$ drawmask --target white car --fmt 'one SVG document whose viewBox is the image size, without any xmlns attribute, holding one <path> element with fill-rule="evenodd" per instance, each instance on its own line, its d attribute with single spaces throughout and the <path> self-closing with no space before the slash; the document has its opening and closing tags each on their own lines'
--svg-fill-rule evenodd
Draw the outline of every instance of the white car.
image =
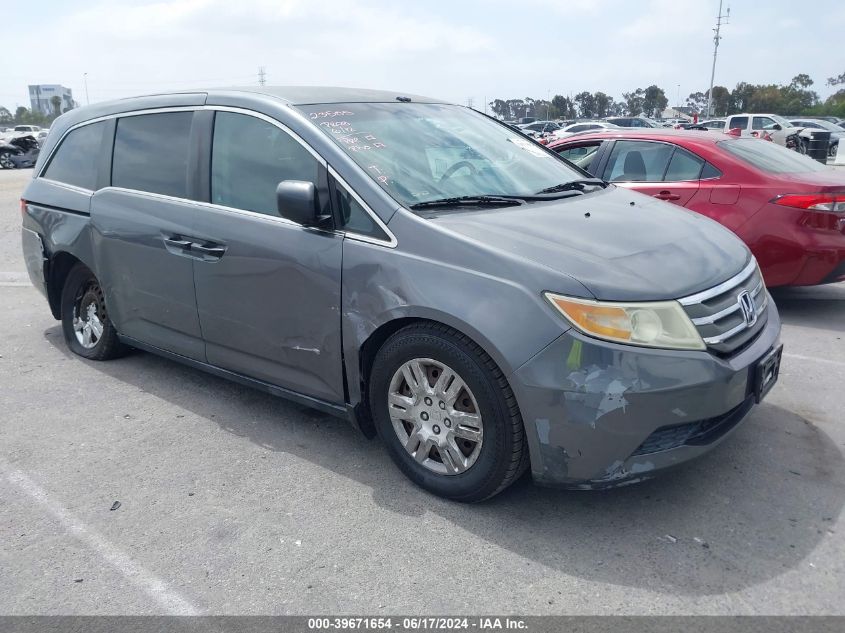
<svg viewBox="0 0 845 633">
<path fill-rule="evenodd" d="M 572 124 L 554 132 L 553 135 L 558 138 L 563 138 L 571 136 L 578 133 L 601 129 L 623 129 L 619 126 L 605 121 L 584 121 Z"/>
<path fill-rule="evenodd" d="M 787 119 L 775 114 L 752 114 L 745 113 L 727 116 L 723 131 L 728 132 L 735 129 L 739 129 L 742 136 L 752 136 L 762 138 L 769 138 L 776 143 L 782 146 L 787 147 L 786 138 L 798 133 L 801 129 L 794 126 Z"/>
</svg>

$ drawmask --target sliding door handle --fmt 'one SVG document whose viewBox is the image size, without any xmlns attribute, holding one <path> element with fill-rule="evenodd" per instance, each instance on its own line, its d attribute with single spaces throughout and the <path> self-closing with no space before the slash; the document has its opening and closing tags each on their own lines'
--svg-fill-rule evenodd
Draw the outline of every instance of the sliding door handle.
<svg viewBox="0 0 845 633">
<path fill-rule="evenodd" d="M 209 261 L 216 261 L 223 257 L 227 249 L 225 246 L 217 244 L 208 245 L 200 244 L 195 242 L 191 246 L 192 252 L 200 255 L 202 260 Z"/>
<path fill-rule="evenodd" d="M 191 256 L 191 248 L 193 245 L 192 241 L 183 238 L 179 236 L 163 236 L 162 238 L 167 251 L 175 255 L 184 256 Z"/>
</svg>

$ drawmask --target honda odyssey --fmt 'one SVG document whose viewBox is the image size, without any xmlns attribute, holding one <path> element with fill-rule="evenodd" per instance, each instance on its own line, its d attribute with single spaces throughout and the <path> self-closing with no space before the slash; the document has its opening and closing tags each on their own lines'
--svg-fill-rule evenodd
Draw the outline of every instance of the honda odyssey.
<svg viewBox="0 0 845 633">
<path fill-rule="evenodd" d="M 776 382 L 781 354 L 779 317 L 748 247 L 715 221 L 592 177 L 571 163 L 490 117 L 464 107 L 413 95 L 348 89 L 293 87 L 186 92 L 116 101 L 72 110 L 55 120 L 21 202 L 24 253 L 31 280 L 46 298 L 71 350 L 88 360 L 111 360 L 130 348 L 145 350 L 348 419 L 367 436 L 379 435 L 399 468 L 418 485 L 442 497 L 477 502 L 504 489 L 528 469 L 539 483 L 592 489 L 637 481 L 705 453 L 740 423 Z"/>
</svg>

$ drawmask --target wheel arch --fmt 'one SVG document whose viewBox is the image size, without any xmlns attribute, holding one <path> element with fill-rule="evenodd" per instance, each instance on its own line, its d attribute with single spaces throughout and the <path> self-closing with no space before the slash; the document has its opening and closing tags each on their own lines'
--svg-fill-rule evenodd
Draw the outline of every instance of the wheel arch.
<svg viewBox="0 0 845 633">
<path fill-rule="evenodd" d="M 88 265 L 83 262 L 77 257 L 66 251 L 59 251 L 51 256 L 48 263 L 47 277 L 46 282 L 49 307 L 54 318 L 60 321 L 61 317 L 61 299 L 62 293 L 68 274 L 76 264 L 80 263 L 90 269 Z"/>
<path fill-rule="evenodd" d="M 409 325 L 419 323 L 428 323 L 435 326 L 445 326 L 468 338 L 490 356 L 508 381 L 514 369 L 490 341 L 469 324 L 431 309 L 420 308 L 415 310 L 406 310 L 386 315 L 379 325 L 374 327 L 352 345 L 345 344 L 345 361 L 348 393 L 350 406 L 353 410 L 354 424 L 368 437 L 373 437 L 375 433 L 370 413 L 368 399 L 369 379 L 376 354 L 386 341 L 396 332 Z"/>
</svg>

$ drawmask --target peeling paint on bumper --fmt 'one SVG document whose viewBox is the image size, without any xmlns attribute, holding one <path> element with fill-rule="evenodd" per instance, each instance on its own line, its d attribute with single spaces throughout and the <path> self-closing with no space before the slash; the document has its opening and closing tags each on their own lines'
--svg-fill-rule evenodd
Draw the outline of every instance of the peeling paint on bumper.
<svg viewBox="0 0 845 633">
<path fill-rule="evenodd" d="M 708 353 L 649 349 L 603 342 L 569 330 L 511 375 L 511 382 L 521 408 L 529 442 L 533 476 L 536 483 L 586 489 L 624 485 L 653 477 L 660 471 L 699 457 L 723 440 L 753 410 L 753 382 L 750 375 L 757 361 L 780 342 L 780 321 L 775 306 L 770 301 L 767 326 L 750 346 L 731 358 L 722 359 Z M 716 421 L 713 432 L 698 441 L 653 453 L 635 454 L 647 437 L 660 428 L 712 419 Z"/>
</svg>

